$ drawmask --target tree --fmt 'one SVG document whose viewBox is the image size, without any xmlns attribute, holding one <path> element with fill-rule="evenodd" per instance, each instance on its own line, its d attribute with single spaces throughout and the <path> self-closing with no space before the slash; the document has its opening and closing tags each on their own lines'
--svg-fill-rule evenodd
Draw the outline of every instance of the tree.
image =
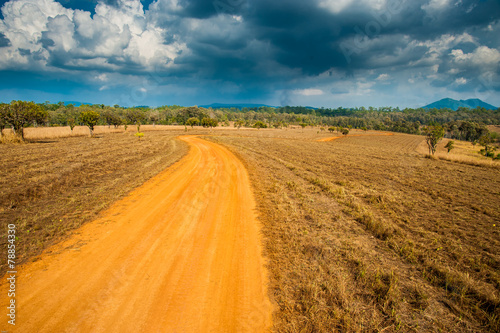
<svg viewBox="0 0 500 333">
<path fill-rule="evenodd" d="M 67 121 L 69 126 L 70 126 L 71 133 L 73 133 L 73 130 L 76 124 L 75 119 L 73 117 L 69 117 Z"/>
<path fill-rule="evenodd" d="M 348 128 L 344 128 L 343 130 L 342 128 L 342 134 L 346 136 L 349 134 L 349 129 Z"/>
<path fill-rule="evenodd" d="M 301 123 L 299 124 L 302 128 L 303 131 L 305 127 L 309 125 L 306 123 Z"/>
<path fill-rule="evenodd" d="M 100 118 L 100 114 L 95 111 L 88 109 L 84 109 L 84 110 L 80 112 L 79 119 L 84 125 L 89 127 L 90 133 L 90 137 L 93 137 L 94 128 L 95 126 L 98 122 Z"/>
<path fill-rule="evenodd" d="M 494 156 L 493 149 L 494 151 L 494 147 L 491 144 L 493 143 L 493 139 L 492 139 L 491 135 L 487 134 L 488 135 L 484 135 L 480 138 L 479 139 L 479 144 L 485 148 L 482 151 L 486 157 L 492 157 Z"/>
<path fill-rule="evenodd" d="M 430 125 L 432 126 L 428 126 L 423 129 L 425 134 L 426 134 L 426 142 L 428 146 L 429 150 L 429 155 L 434 155 L 437 147 L 437 145 L 444 136 L 445 132 L 443 127 L 439 125 Z"/>
<path fill-rule="evenodd" d="M 194 117 L 200 119 L 198 120 L 203 120 L 203 118 L 208 118 L 210 119 L 206 113 L 205 114 L 206 109 L 199 108 L 196 106 L 191 106 L 193 107 L 182 108 L 178 111 L 176 117 L 175 116 L 176 120 L 177 123 L 186 125 L 187 120 Z"/>
<path fill-rule="evenodd" d="M 198 125 L 199 123 L 199 119 L 195 117 L 193 117 L 189 118 L 186 122 L 186 125 L 189 126 L 193 127 Z"/>
<path fill-rule="evenodd" d="M 114 111 L 110 109 L 107 109 L 107 110 L 103 112 L 104 119 L 107 125 L 109 126 L 114 125 L 115 128 L 120 125 L 121 125 L 122 121 L 122 120 L 118 114 Z"/>
<path fill-rule="evenodd" d="M 115 112 L 112 112 L 112 116 L 110 120 L 111 125 L 113 125 L 115 129 L 116 128 L 124 123 L 124 121 L 120 115 Z"/>
<path fill-rule="evenodd" d="M 265 128 L 269 127 L 265 124 L 265 123 L 261 121 L 257 121 L 253 126 L 253 128 L 258 128 L 256 129 Z"/>
<path fill-rule="evenodd" d="M 446 149 L 447 147 L 447 152 L 449 153 L 454 147 L 454 142 L 455 141 L 451 140 L 450 141 L 449 140 L 445 146 Z"/>
<path fill-rule="evenodd" d="M 240 119 L 234 122 L 234 127 L 237 127 L 239 129 L 244 125 L 244 121 Z"/>
<path fill-rule="evenodd" d="M 62 117 L 64 118 L 60 125 L 66 125 L 70 127 L 71 133 L 72 135 L 74 127 L 78 124 L 78 122 L 79 114 L 73 106 L 69 106 L 71 107 L 62 107 L 57 110 L 62 110 L 63 115 Z"/>
<path fill-rule="evenodd" d="M 201 124 L 203 127 L 207 127 L 209 128 L 213 127 L 217 127 L 218 123 L 217 119 L 215 119 L 206 117 L 202 119 Z"/>
<path fill-rule="evenodd" d="M 328 130 L 329 132 L 333 133 L 335 131 L 335 127 L 329 127 Z"/>
<path fill-rule="evenodd" d="M 22 140 L 24 140 L 24 127 L 30 123 L 41 124 L 46 120 L 48 116 L 48 112 L 44 110 L 38 105 L 33 102 L 17 101 L 12 101 L 7 109 L 6 116 L 6 122 L 12 126 L 14 131 L 16 135 L 20 135 Z"/>
<path fill-rule="evenodd" d="M 4 137 L 3 136 L 3 131 L 7 125 L 7 118 L 8 108 L 8 104 L 2 103 L 0 105 L 0 136 Z"/>
<path fill-rule="evenodd" d="M 153 123 L 153 127 L 155 127 L 156 122 L 158 122 L 160 118 L 159 113 L 158 111 L 154 111 L 149 114 L 149 120 Z"/>
<path fill-rule="evenodd" d="M 125 115 L 125 117 L 130 124 L 135 124 L 137 127 L 137 131 L 139 134 L 141 123 L 147 118 L 141 109 L 132 108 L 134 109 L 128 109 Z"/>
</svg>

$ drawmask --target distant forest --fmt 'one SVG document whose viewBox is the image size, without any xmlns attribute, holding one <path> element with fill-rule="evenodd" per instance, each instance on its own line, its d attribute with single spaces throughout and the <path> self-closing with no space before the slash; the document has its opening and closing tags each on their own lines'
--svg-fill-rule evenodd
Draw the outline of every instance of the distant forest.
<svg viewBox="0 0 500 333">
<path fill-rule="evenodd" d="M 70 104 L 66 105 L 62 102 L 56 104 L 46 103 L 36 104 L 44 116 L 35 121 L 25 124 L 29 126 L 42 125 L 51 126 L 67 126 L 73 124 L 82 124 L 80 113 L 87 111 L 93 111 L 99 114 L 97 125 L 104 125 L 115 126 L 140 124 L 184 125 L 188 126 L 208 124 L 207 119 L 212 120 L 215 126 L 264 127 L 286 128 L 290 125 L 368 129 L 398 132 L 413 134 L 420 134 L 422 126 L 435 125 L 440 125 L 444 127 L 448 137 L 471 141 L 476 140 L 487 132 L 486 125 L 500 125 L 500 109 L 494 110 L 489 110 L 479 107 L 474 109 L 460 108 L 456 111 L 449 109 L 402 109 L 389 107 L 373 108 L 325 108 L 315 109 L 304 107 L 296 107 L 288 106 L 275 108 L 271 107 L 206 109 L 194 106 L 184 107 L 176 105 L 153 108 L 145 107 L 124 108 L 117 105 L 111 107 L 102 104 L 74 106 Z M 1 104 L 0 109 L 8 111 L 10 104 Z"/>
</svg>

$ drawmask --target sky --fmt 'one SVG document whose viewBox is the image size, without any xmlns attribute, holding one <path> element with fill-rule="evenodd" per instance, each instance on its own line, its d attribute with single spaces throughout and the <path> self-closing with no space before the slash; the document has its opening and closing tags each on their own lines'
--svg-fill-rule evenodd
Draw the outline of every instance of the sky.
<svg viewBox="0 0 500 333">
<path fill-rule="evenodd" d="M 332 108 L 368 106 L 419 107 L 446 97 L 461 99 L 478 98 L 495 106 L 500 107 L 500 1 L 496 0 L 157 0 L 18 0 L 0 1 L 0 102 L 20 99 L 41 102 L 75 101 L 120 106 L 201 105 L 215 103 L 255 103 L 275 106 L 296 105 Z"/>
</svg>

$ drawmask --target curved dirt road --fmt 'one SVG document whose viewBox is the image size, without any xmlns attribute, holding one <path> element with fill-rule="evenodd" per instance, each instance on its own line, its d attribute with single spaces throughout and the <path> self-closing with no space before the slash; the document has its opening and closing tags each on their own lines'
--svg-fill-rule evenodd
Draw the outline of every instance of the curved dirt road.
<svg viewBox="0 0 500 333">
<path fill-rule="evenodd" d="M 116 203 L 97 220 L 82 227 L 68 240 L 46 251 L 38 261 L 19 267 L 16 295 L 17 312 L 16 327 L 6 324 L 6 284 L 2 285 L 0 298 L 3 311 L 0 327 L 13 332 L 266 332 L 271 324 L 271 306 L 267 293 L 267 278 L 261 251 L 259 227 L 253 210 L 255 206 L 247 173 L 241 162 L 225 148 L 197 137 L 187 136 L 181 138 L 192 147 L 187 156 L 131 193 L 128 197 Z"/>
</svg>

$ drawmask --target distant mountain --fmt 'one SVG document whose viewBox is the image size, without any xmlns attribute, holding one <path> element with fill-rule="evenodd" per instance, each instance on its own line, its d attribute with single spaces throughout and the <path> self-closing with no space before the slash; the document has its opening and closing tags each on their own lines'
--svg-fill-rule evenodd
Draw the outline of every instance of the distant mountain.
<svg viewBox="0 0 500 333">
<path fill-rule="evenodd" d="M 273 107 L 275 106 L 271 106 L 262 104 L 230 104 L 212 103 L 214 104 L 206 105 L 199 105 L 199 107 L 208 108 L 218 109 L 221 108 L 236 108 L 241 109 L 247 107 L 245 108 L 250 108 L 269 107 Z"/>
<path fill-rule="evenodd" d="M 470 108 L 473 109 L 477 107 L 484 107 L 485 109 L 496 110 L 497 107 L 484 102 L 479 99 L 475 99 L 461 100 L 460 101 L 449 98 L 446 98 L 430 104 L 423 107 L 425 109 L 434 109 L 432 108 L 441 109 L 446 108 L 451 109 L 455 111 L 460 107 Z"/>
<path fill-rule="evenodd" d="M 469 99 L 467 100 L 461 100 L 459 101 L 468 105 L 472 108 L 480 107 L 484 107 L 486 109 L 490 109 L 495 110 L 498 108 L 490 104 L 486 103 L 479 99 Z"/>
<path fill-rule="evenodd" d="M 206 105 L 199 105 L 199 107 L 208 108 L 218 109 L 223 108 L 229 108 L 227 109 L 233 108 L 233 107 L 238 109 L 249 108 L 269 107 L 274 108 L 303 108 L 307 109 L 318 110 L 318 108 L 309 106 L 303 106 L 305 107 L 299 106 L 289 106 L 283 107 L 277 106 L 273 106 L 262 104 L 244 104 L 246 103 L 238 104 L 230 104 L 212 103 L 214 104 Z"/>
</svg>

